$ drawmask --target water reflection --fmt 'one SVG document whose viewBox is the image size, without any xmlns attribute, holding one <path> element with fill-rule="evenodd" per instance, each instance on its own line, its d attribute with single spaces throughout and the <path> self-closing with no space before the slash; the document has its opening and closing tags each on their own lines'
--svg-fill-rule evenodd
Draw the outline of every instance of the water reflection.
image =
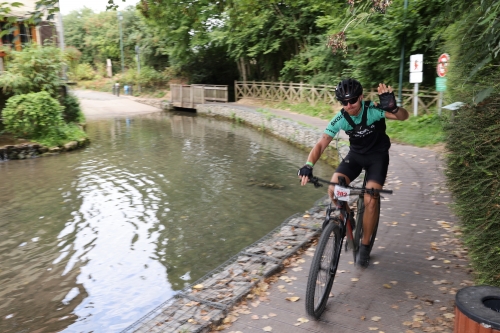
<svg viewBox="0 0 500 333">
<path fill-rule="evenodd" d="M 295 175 L 296 169 L 306 158 L 306 153 L 276 139 L 264 136 L 259 132 L 230 123 L 183 115 L 165 115 L 160 113 L 136 118 L 89 122 L 88 129 L 93 144 L 85 150 L 49 158 L 0 163 L 0 201 L 0 332 L 15 332 L 25 330 L 43 332 L 117 332 L 134 322 L 187 284 L 192 282 L 271 230 L 291 214 L 308 208 L 323 193 L 312 188 L 300 188 Z M 327 175 L 332 169 L 319 166 L 316 172 Z M 281 189 L 258 186 L 263 183 L 279 184 Z"/>
</svg>

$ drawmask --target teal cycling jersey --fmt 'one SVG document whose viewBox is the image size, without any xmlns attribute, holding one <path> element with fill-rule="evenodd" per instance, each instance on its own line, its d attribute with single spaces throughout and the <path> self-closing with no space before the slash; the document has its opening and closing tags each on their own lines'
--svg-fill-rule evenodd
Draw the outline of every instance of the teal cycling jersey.
<svg viewBox="0 0 500 333">
<path fill-rule="evenodd" d="M 344 130 L 349 137 L 350 143 L 350 150 L 357 153 L 364 154 L 375 152 L 379 152 L 388 151 L 390 147 L 390 140 L 386 133 L 385 115 L 385 111 L 377 108 L 371 101 L 362 101 L 361 110 L 357 116 L 349 116 L 345 111 L 345 117 L 343 109 L 334 116 L 325 130 L 324 133 L 332 137 L 334 137 L 340 130 Z M 354 124 L 354 128 L 346 118 L 350 117 Z"/>
</svg>

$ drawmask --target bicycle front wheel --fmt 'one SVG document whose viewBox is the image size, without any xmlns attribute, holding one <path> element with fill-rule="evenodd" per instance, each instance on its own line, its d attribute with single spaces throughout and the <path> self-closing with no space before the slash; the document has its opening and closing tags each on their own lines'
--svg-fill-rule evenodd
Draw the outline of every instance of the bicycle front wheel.
<svg viewBox="0 0 500 333">
<path fill-rule="evenodd" d="M 335 220 L 331 219 L 322 233 L 320 238 L 312 261 L 307 284 L 305 303 L 307 314 L 318 320 L 325 309 L 338 265 L 341 248 L 341 242 L 340 229 Z"/>
</svg>

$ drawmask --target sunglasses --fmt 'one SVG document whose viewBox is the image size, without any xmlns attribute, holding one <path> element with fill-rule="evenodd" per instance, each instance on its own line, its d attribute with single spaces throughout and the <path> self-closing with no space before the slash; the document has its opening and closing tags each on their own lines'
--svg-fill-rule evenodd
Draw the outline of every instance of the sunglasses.
<svg viewBox="0 0 500 333">
<path fill-rule="evenodd" d="M 342 100 L 338 101 L 344 106 L 347 106 L 349 102 L 349 104 L 352 104 L 350 105 L 355 104 L 358 100 L 359 96 L 346 100 Z"/>
</svg>

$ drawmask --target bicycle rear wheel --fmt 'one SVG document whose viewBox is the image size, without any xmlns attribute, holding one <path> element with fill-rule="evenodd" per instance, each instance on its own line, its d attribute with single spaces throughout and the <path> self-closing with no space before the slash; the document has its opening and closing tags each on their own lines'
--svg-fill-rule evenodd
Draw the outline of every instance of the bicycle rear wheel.
<svg viewBox="0 0 500 333">
<path fill-rule="evenodd" d="M 358 250 L 361 244 L 363 233 L 363 216 L 365 208 L 364 201 L 364 197 L 360 196 L 357 202 L 356 225 L 354 238 L 354 242 L 357 246 Z M 377 216 L 374 228 L 370 239 L 369 248 L 370 252 L 372 250 L 376 236 L 378 228 L 380 215 L 380 197 L 378 198 L 377 211 L 376 216 Z"/>
<path fill-rule="evenodd" d="M 319 241 L 312 261 L 307 284 L 305 303 L 307 314 L 318 319 L 325 310 L 338 265 L 341 248 L 341 240 L 340 229 L 335 219 L 331 219 L 322 233 Z"/>
</svg>

